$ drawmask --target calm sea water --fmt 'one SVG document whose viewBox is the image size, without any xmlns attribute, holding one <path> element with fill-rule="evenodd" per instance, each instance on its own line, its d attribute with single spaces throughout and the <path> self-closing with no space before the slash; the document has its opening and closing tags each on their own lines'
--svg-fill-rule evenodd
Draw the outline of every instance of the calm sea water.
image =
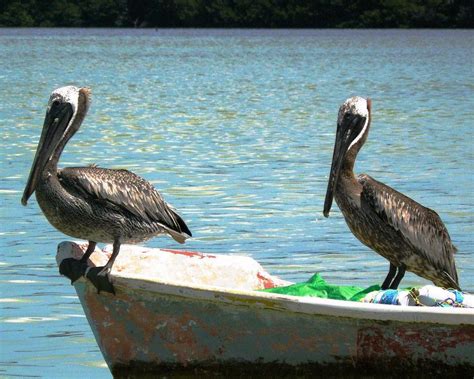
<svg viewBox="0 0 474 379">
<path fill-rule="evenodd" d="M 56 87 L 71 84 L 91 87 L 94 99 L 86 122 L 67 147 L 60 164 L 65 166 L 95 163 L 103 167 L 127 168 L 151 181 L 180 212 L 195 235 L 186 248 L 207 252 L 251 255 L 269 271 L 291 281 L 302 281 L 319 271 L 332 283 L 366 286 L 383 281 L 389 263 L 359 243 L 349 231 L 336 206 L 328 220 L 322 216 L 327 176 L 331 161 L 338 107 L 349 95 L 369 96 L 373 101 L 373 121 L 370 137 L 358 160 L 355 170 L 367 173 L 439 212 L 459 250 L 456 258 L 462 287 L 474 292 L 474 170 L 473 131 L 474 111 L 473 54 L 474 31 L 391 31 L 141 30 L 60 30 L 0 29 L 0 84 L 1 169 L 0 334 L 1 338 L 0 377 L 110 377 L 72 286 L 58 272 L 55 260 L 56 244 L 68 238 L 49 226 L 33 197 L 26 209 L 19 202 L 38 141 L 49 93 Z M 177 247 L 170 238 L 160 237 L 146 243 L 153 247 Z M 403 285 L 419 285 L 427 282 L 408 272 Z"/>
</svg>

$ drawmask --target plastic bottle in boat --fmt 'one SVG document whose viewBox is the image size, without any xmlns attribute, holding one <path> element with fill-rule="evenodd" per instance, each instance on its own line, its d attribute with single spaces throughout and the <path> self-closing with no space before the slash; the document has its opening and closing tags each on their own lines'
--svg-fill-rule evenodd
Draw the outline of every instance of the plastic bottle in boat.
<svg viewBox="0 0 474 379">
<path fill-rule="evenodd" d="M 415 305 L 415 301 L 409 291 L 405 290 L 397 290 L 391 289 L 387 290 L 375 291 L 366 295 L 362 302 L 367 302 L 380 304 L 403 305 Z"/>
</svg>

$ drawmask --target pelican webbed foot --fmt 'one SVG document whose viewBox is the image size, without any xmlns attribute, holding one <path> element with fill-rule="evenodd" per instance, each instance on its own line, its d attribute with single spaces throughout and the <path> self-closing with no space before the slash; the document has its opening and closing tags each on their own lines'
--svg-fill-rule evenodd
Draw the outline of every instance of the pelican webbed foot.
<svg viewBox="0 0 474 379">
<path fill-rule="evenodd" d="M 111 268 L 107 265 L 100 268 L 102 268 L 102 270 L 96 275 L 101 276 L 106 276 L 111 272 Z"/>
<path fill-rule="evenodd" d="M 99 267 L 89 267 L 86 262 L 72 258 L 66 258 L 60 263 L 59 270 L 60 274 L 67 277 L 71 280 L 71 284 L 74 284 L 77 280 L 83 276 L 89 279 L 91 282 L 97 289 L 99 294 L 102 290 L 103 291 L 115 294 L 115 290 L 109 278 L 108 274 L 110 271 L 107 266 Z"/>
<path fill-rule="evenodd" d="M 73 258 L 67 258 L 62 260 L 60 264 L 59 269 L 60 274 L 67 277 L 71 280 L 71 285 L 81 277 L 84 276 L 87 269 L 88 268 L 87 263 L 81 261 Z"/>
<path fill-rule="evenodd" d="M 96 288 L 99 294 L 102 290 L 103 291 L 111 293 L 115 295 L 115 291 L 114 287 L 111 282 L 108 274 L 110 271 L 106 265 L 102 267 L 92 267 L 87 270 L 85 277 L 89 279 Z"/>
</svg>

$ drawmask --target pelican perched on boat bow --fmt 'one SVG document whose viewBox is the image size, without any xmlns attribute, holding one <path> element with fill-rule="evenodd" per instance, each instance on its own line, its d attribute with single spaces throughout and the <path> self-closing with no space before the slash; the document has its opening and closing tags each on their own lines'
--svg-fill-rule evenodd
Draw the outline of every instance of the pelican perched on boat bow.
<svg viewBox="0 0 474 379">
<path fill-rule="evenodd" d="M 448 231 L 436 212 L 423 206 L 388 186 L 364 174 L 354 176 L 353 168 L 357 155 L 367 138 L 371 121 L 371 101 L 358 97 L 353 97 L 346 100 L 339 110 L 336 137 L 323 214 L 328 217 L 334 196 L 352 233 L 364 244 L 385 258 L 390 262 L 390 268 L 387 276 L 382 285 L 382 289 L 396 289 L 407 270 L 432 281 L 437 286 L 460 289 L 455 264 L 454 256 L 456 249 L 452 243 Z"/>
<path fill-rule="evenodd" d="M 67 86 L 53 91 L 49 100 L 42 132 L 30 173 L 21 201 L 24 206 L 35 191 L 38 203 L 47 219 L 56 229 L 72 237 L 89 240 L 89 245 L 80 262 L 86 263 L 98 242 L 113 243 L 113 252 L 107 264 L 95 272 L 100 276 L 105 277 L 111 270 L 122 243 L 138 243 L 163 233 L 167 234 L 182 244 L 192 234 L 183 220 L 170 205 L 166 203 L 160 194 L 149 182 L 129 171 L 89 167 L 75 167 L 58 169 L 57 164 L 64 147 L 71 137 L 77 132 L 87 113 L 90 101 L 90 91 L 86 88 Z"/>
</svg>

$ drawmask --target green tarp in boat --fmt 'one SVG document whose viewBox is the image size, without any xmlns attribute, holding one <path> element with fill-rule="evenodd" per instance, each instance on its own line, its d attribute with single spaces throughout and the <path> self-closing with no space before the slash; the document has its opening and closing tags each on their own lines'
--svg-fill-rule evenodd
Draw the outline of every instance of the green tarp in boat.
<svg viewBox="0 0 474 379">
<path fill-rule="evenodd" d="M 296 283 L 288 286 L 271 288 L 262 291 L 268 292 L 296 296 L 308 296 L 340 300 L 359 301 L 369 292 L 381 290 L 379 285 L 374 285 L 364 289 L 365 288 L 354 286 L 341 286 L 329 284 L 323 279 L 319 273 L 317 273 L 311 277 L 308 281 L 301 283 Z"/>
</svg>

